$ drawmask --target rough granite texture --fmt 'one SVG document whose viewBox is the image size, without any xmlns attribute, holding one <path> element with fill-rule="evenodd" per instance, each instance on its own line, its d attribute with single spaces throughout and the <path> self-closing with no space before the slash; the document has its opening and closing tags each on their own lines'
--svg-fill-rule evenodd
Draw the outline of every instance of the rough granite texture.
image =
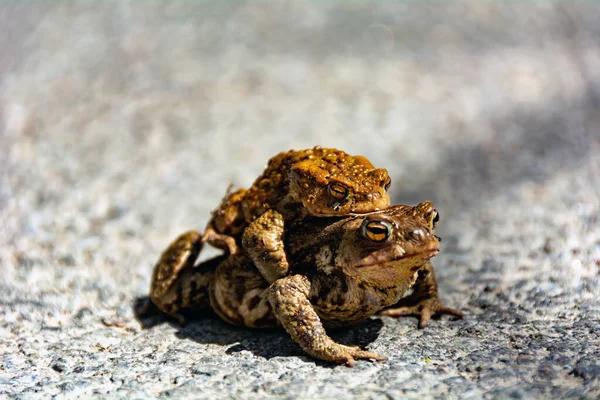
<svg viewBox="0 0 600 400">
<path fill-rule="evenodd" d="M 0 397 L 27 399 L 43 397 L 145 398 L 149 397 L 248 398 L 474 398 L 599 398 L 600 389 L 600 3 L 596 2 L 301 2 L 63 2 L 13 2 L 0 2 L 0 275 Z M 184 229 L 202 229 L 229 185 L 248 186 L 273 154 L 292 148 L 304 148 L 319 144 L 362 154 L 391 172 L 393 202 L 411 204 L 432 199 L 441 213 L 442 252 L 434 261 L 444 301 L 465 311 L 464 321 L 443 318 L 418 331 L 416 319 L 373 318 L 363 325 L 332 333 L 342 343 L 356 343 L 390 357 L 388 362 L 359 361 L 354 369 L 309 359 L 284 331 L 256 331 L 234 328 L 212 317 L 182 327 L 160 318 L 137 320 L 136 307 L 147 296 L 152 266 L 165 246 Z"/>
</svg>

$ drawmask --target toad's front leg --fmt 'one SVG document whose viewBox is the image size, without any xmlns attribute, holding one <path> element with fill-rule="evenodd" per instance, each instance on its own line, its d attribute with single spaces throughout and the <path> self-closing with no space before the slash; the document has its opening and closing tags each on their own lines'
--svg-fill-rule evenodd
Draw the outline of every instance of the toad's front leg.
<svg viewBox="0 0 600 400">
<path fill-rule="evenodd" d="M 383 360 L 387 358 L 377 354 L 362 350 L 358 347 L 341 345 L 332 340 L 327 334 L 317 314 L 308 299 L 310 288 L 310 281 L 302 275 L 291 275 L 276 281 L 269 287 L 269 299 L 276 317 L 291 336 L 302 348 L 306 352 L 312 356 L 323 360 L 335 362 L 339 364 L 345 364 L 352 367 L 357 359 L 365 359 Z"/>
<path fill-rule="evenodd" d="M 242 244 L 246 252 L 267 282 L 271 283 L 287 274 L 289 267 L 283 243 L 284 223 L 283 217 L 279 212 L 272 210 L 268 210 L 255 220 L 246 228 L 242 237 Z"/>
<path fill-rule="evenodd" d="M 381 311 L 380 315 L 395 317 L 411 315 L 415 315 L 419 317 L 419 322 L 418 327 L 421 329 L 425 328 L 432 316 L 439 315 L 451 315 L 460 318 L 463 316 L 462 312 L 454 308 L 444 306 L 439 298 L 437 282 L 433 268 L 429 261 L 419 270 L 417 279 L 413 288 L 413 293 L 403 298 L 391 308 Z"/>
</svg>

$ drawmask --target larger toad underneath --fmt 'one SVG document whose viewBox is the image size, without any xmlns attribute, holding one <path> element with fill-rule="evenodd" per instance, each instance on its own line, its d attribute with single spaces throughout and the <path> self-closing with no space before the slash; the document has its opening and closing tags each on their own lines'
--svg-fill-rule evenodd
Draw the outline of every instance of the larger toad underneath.
<svg viewBox="0 0 600 400">
<path fill-rule="evenodd" d="M 307 353 L 316 358 L 352 366 L 357 358 L 381 360 L 386 357 L 358 348 L 337 343 L 326 334 L 325 327 L 336 327 L 358 323 L 377 313 L 390 316 L 416 315 L 420 317 L 419 327 L 424 328 L 434 314 L 446 314 L 462 317 L 461 311 L 442 305 L 439 299 L 436 280 L 430 259 L 439 252 L 439 242 L 433 231 L 439 217 L 431 203 L 425 202 L 414 207 L 396 206 L 374 213 L 343 218 L 320 218 L 306 219 L 292 226 L 286 231 L 285 244 L 288 251 L 290 267 L 288 274 L 269 283 L 245 254 L 224 255 L 194 266 L 200 248 L 201 234 L 191 231 L 182 235 L 164 252 L 155 269 L 154 281 L 158 272 L 177 269 L 178 274 L 170 277 L 178 295 L 177 311 L 184 313 L 193 313 L 209 308 L 213 310 L 224 320 L 234 325 L 260 328 L 281 325 Z M 158 298 L 153 290 L 150 296 L 154 302 L 167 303 L 173 299 Z M 412 295 L 402 297 L 412 288 Z"/>
</svg>

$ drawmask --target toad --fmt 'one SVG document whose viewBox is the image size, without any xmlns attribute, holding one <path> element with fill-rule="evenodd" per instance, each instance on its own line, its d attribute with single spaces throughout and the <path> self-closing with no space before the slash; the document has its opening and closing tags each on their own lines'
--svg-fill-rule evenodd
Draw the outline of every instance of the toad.
<svg viewBox="0 0 600 400">
<path fill-rule="evenodd" d="M 249 189 L 240 189 L 232 193 L 228 193 L 214 212 L 200 241 L 195 244 L 199 249 L 206 242 L 233 255 L 240 253 L 241 246 L 265 279 L 270 283 L 287 274 L 289 266 L 282 237 L 286 225 L 293 221 L 298 221 L 310 216 L 326 217 L 335 216 L 345 216 L 357 213 L 367 213 L 389 207 L 390 200 L 387 192 L 391 183 L 387 170 L 374 167 L 368 159 L 361 155 L 354 156 L 337 149 L 316 147 L 311 149 L 283 152 L 270 159 L 266 168 Z M 171 289 L 172 277 L 178 274 L 176 270 L 170 270 L 170 264 L 166 263 L 158 265 L 166 270 L 155 273 L 154 296 L 164 300 L 174 295 Z M 157 305 L 163 312 L 169 312 L 171 305 L 157 301 Z"/>
<path fill-rule="evenodd" d="M 347 217 L 311 218 L 302 220 L 292 225 L 286 230 L 285 241 L 290 267 L 286 275 L 268 283 L 249 257 L 243 253 L 220 256 L 194 266 L 203 238 L 198 232 L 190 231 L 177 238 L 162 255 L 154 271 L 153 287 L 157 280 L 171 279 L 171 291 L 157 299 L 158 292 L 151 290 L 151 297 L 154 302 L 170 305 L 171 314 L 194 313 L 211 308 L 224 320 L 234 325 L 255 328 L 282 326 L 306 353 L 319 359 L 353 366 L 356 359 L 384 360 L 383 356 L 360 348 L 337 343 L 327 335 L 325 328 L 351 325 L 362 321 L 377 313 L 394 317 L 409 315 L 419 315 L 419 328 L 425 328 L 432 316 L 446 314 L 462 318 L 460 310 L 444 306 L 439 299 L 436 279 L 430 259 L 439 253 L 439 240 L 433 233 L 440 216 L 429 201 L 415 206 L 394 206 L 378 212 Z M 166 270 L 178 271 L 176 275 L 165 277 L 158 276 Z M 411 288 L 413 293 L 403 297 Z"/>
</svg>

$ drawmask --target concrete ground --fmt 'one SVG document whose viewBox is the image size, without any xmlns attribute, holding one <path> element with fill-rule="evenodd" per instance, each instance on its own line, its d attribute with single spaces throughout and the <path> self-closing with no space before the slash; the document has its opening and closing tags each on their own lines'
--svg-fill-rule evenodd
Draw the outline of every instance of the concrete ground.
<svg viewBox="0 0 600 400">
<path fill-rule="evenodd" d="M 276 2 L 4 2 L 0 3 L 0 331 L 0 397 L 27 399 L 45 397 L 145 398 L 149 397 L 248 398 L 598 398 L 600 391 L 600 71 L 600 5 L 596 2 Z M 339 342 L 359 344 L 390 358 L 387 362 L 359 361 L 354 369 L 326 364 L 307 357 L 285 332 L 233 328 L 213 317 L 182 327 L 159 318 L 137 320 L 135 306 L 147 296 L 152 266 L 169 241 L 186 229 L 202 229 L 230 183 L 248 187 L 272 155 L 290 148 L 306 148 L 318 144 L 364 155 L 390 171 L 395 204 L 433 200 L 441 214 L 442 251 L 434 261 L 444 301 L 465 311 L 464 321 L 443 318 L 418 331 L 415 319 L 372 318 L 366 324 L 332 333 Z"/>
</svg>

